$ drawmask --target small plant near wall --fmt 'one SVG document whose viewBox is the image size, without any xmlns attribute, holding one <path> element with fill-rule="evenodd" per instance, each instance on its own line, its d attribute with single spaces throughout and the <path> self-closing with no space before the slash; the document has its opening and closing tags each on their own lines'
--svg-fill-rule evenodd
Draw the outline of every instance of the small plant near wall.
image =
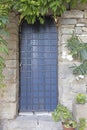
<svg viewBox="0 0 87 130">
<path fill-rule="evenodd" d="M 85 130 L 86 126 L 86 119 L 84 118 L 79 118 L 78 129 L 79 130 Z"/>
<path fill-rule="evenodd" d="M 61 104 L 59 104 L 53 112 L 52 114 L 53 120 L 57 122 L 60 121 L 61 121 L 63 129 L 64 130 L 74 130 L 77 126 L 78 125 L 76 121 L 74 119 L 72 114 L 67 107 L 66 107 Z"/>
<path fill-rule="evenodd" d="M 85 104 L 87 99 L 86 94 L 80 93 L 76 95 L 76 103 L 79 104 Z"/>
<path fill-rule="evenodd" d="M 81 117 L 81 119 L 80 117 L 78 123 L 74 118 L 72 114 L 68 108 L 61 104 L 60 104 L 58 105 L 57 105 L 56 109 L 53 111 L 52 116 L 53 120 L 56 122 L 61 121 L 63 129 L 64 130 L 75 130 L 75 128 L 79 130 L 85 130 L 86 126 L 86 119 Z M 84 99 L 83 96 L 84 98 L 84 94 L 79 94 L 78 97 L 81 95 L 82 99 Z M 83 103 L 84 102 L 81 102 L 85 100 L 80 100 L 79 103 Z"/>
<path fill-rule="evenodd" d="M 67 41 L 67 46 L 66 46 L 70 52 L 70 54 L 73 58 L 73 59 L 78 61 L 82 63 L 79 65 L 74 64 L 74 66 L 72 66 L 73 70 L 73 74 L 78 75 L 79 75 L 79 78 L 83 79 L 85 74 L 86 76 L 87 74 L 87 43 L 82 42 L 78 36 L 77 36 L 73 33 L 71 38 Z"/>
<path fill-rule="evenodd" d="M 59 106 L 58 104 L 56 108 L 52 114 L 53 120 L 57 122 L 58 121 L 62 121 L 63 124 L 64 122 L 64 121 L 70 118 L 72 118 L 72 116 L 71 112 L 68 110 L 69 109 L 61 104 L 59 104 Z"/>
</svg>

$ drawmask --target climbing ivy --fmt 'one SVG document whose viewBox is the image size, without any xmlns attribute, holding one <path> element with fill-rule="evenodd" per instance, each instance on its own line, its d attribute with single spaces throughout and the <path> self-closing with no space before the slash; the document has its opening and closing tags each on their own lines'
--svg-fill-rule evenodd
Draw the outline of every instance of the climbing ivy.
<svg viewBox="0 0 87 130">
<path fill-rule="evenodd" d="M 3 35 L 7 35 L 6 26 L 9 20 L 8 18 L 9 12 L 9 7 L 7 3 L 1 4 L 0 2 L 0 87 L 3 87 L 4 85 L 3 81 L 4 79 L 3 70 L 5 66 L 5 61 L 3 55 L 8 53 L 7 42 L 4 40 Z"/>
<path fill-rule="evenodd" d="M 37 20 L 35 19 L 39 19 L 39 20 L 42 24 L 44 21 L 44 19 L 43 19 L 45 15 L 50 14 L 54 15 L 52 16 L 54 17 L 59 16 L 67 9 L 67 5 L 74 6 L 78 5 L 76 4 L 87 2 L 87 0 L 0 0 L 0 5 L 4 6 L 3 7 L 3 12 L 4 10 L 7 14 L 8 16 L 8 12 L 13 11 L 11 10 L 15 10 L 19 12 L 20 14 L 20 22 L 23 18 L 26 19 L 28 23 L 33 23 Z"/>
<path fill-rule="evenodd" d="M 20 20 L 24 18 L 25 19 L 29 22 L 27 23 L 33 23 L 37 20 L 35 19 L 39 19 L 42 24 L 43 22 L 43 17 L 48 14 L 52 14 L 54 16 L 52 17 L 60 16 L 67 8 L 68 3 L 71 7 L 81 3 L 86 3 L 87 1 L 87 0 L 0 0 L 0 15 L 2 15 L 2 12 L 8 15 L 8 13 L 12 11 L 13 10 L 15 10 L 20 13 Z"/>
<path fill-rule="evenodd" d="M 52 14 L 54 16 L 52 17 L 60 16 L 67 8 L 67 6 L 68 4 L 72 6 L 76 6 L 78 3 L 79 1 L 79 3 L 83 2 L 87 2 L 87 0 L 19 0 L 17 1 L 15 0 L 14 3 L 15 6 L 12 7 L 17 10 L 21 15 L 20 16 L 20 22 L 22 18 L 23 20 L 23 18 L 27 20 L 28 23 L 33 23 L 37 20 L 35 19 L 39 19 L 39 20 L 42 24 L 44 21 L 44 16 L 48 14 Z"/>
<path fill-rule="evenodd" d="M 87 0 L 0 0 L 0 55 L 1 53 L 0 58 L 0 84 L 1 84 L 2 84 L 3 78 L 4 77 L 3 74 L 3 69 L 5 65 L 3 55 L 2 57 L 2 53 L 6 53 L 6 55 L 8 51 L 7 46 L 7 42 L 3 39 L 3 35 L 7 35 L 7 33 L 6 26 L 9 21 L 9 17 L 8 17 L 10 12 L 13 11 L 15 11 L 19 13 L 20 17 L 20 23 L 22 19 L 28 20 L 26 21 L 29 23 L 33 23 L 38 19 L 42 24 L 44 21 L 44 16 L 50 14 L 55 18 L 57 16 L 61 16 L 61 15 L 67 8 L 68 3 L 71 6 L 76 6 L 77 4 L 87 2 Z M 1 85 L 0 86 L 3 86 Z"/>
<path fill-rule="evenodd" d="M 50 0 L 37 0 L 39 1 L 33 0 L 18 0 L 20 1 L 16 2 L 15 7 L 15 9 L 17 9 L 19 13 L 20 11 L 21 17 L 21 19 L 24 18 L 29 22 L 27 23 L 33 23 L 37 20 L 35 19 L 39 19 L 39 20 L 42 24 L 44 21 L 44 15 L 49 14 L 47 13 L 52 13 L 54 17 L 57 15 L 61 15 L 66 9 L 65 5 L 63 4 L 64 2 L 65 4 L 66 0 L 54 0 L 56 1 Z M 67 4 L 68 3 L 71 1 L 69 0 L 67 0 Z"/>
<path fill-rule="evenodd" d="M 70 53 L 74 59 L 80 61 L 81 63 L 79 66 L 75 65 L 71 68 L 73 68 L 73 73 L 77 75 L 86 75 L 87 73 L 87 43 L 82 42 L 79 37 L 74 34 L 73 34 L 71 38 L 67 41 L 67 47 L 70 51 Z"/>
</svg>

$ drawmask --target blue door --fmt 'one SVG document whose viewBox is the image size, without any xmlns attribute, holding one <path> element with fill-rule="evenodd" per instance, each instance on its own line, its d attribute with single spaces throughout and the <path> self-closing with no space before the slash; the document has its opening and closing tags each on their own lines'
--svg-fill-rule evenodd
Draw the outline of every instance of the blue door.
<svg viewBox="0 0 87 130">
<path fill-rule="evenodd" d="M 26 21 L 23 22 L 21 26 L 20 41 L 20 112 L 30 112 L 45 111 L 43 112 L 49 111 L 53 111 L 57 105 L 58 103 L 58 60 L 58 54 L 57 49 L 58 51 L 58 46 L 57 29 L 52 19 L 50 18 L 46 18 L 45 23 L 42 25 L 37 22 L 33 25 L 28 25 Z"/>
</svg>

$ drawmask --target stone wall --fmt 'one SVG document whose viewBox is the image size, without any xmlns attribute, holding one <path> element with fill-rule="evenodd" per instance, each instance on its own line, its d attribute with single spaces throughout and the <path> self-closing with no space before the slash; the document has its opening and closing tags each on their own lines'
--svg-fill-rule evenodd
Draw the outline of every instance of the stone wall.
<svg viewBox="0 0 87 130">
<path fill-rule="evenodd" d="M 81 92 L 86 93 L 87 87 L 87 78 L 85 77 L 84 79 L 76 80 L 76 77 L 72 74 L 72 70 L 68 67 L 71 67 L 73 64 L 74 63 L 78 64 L 78 62 L 74 61 L 68 61 L 70 60 L 62 55 L 65 53 L 68 55 L 68 51 L 66 47 L 65 48 L 67 40 L 70 38 L 73 32 L 74 31 L 80 38 L 83 42 L 87 42 L 87 10 L 83 11 L 77 10 L 72 10 L 70 11 L 66 11 L 59 20 L 58 27 L 58 53 L 59 51 L 58 58 L 59 62 L 58 63 L 58 82 L 59 98 L 59 102 L 60 102 L 65 105 L 71 110 L 72 110 L 72 103 L 74 98 L 77 93 Z M 4 38 L 8 41 L 9 54 L 5 56 L 6 61 L 6 67 L 4 70 L 5 78 L 5 82 L 7 87 L 2 90 L 0 90 L 0 118 L 5 119 L 11 119 L 16 118 L 14 117 L 18 115 L 18 101 L 19 91 L 18 93 L 19 87 L 19 45 L 19 35 L 18 16 L 13 12 L 12 12 L 9 17 L 10 18 L 10 22 L 7 27 L 7 28 L 10 34 L 10 36 Z"/>
<path fill-rule="evenodd" d="M 75 101 L 73 104 L 73 110 L 72 108 L 73 112 L 73 115 L 77 122 L 80 122 L 78 121 L 82 118 L 86 120 L 86 125 L 84 129 L 85 130 L 87 130 L 87 103 L 83 104 L 77 104 Z M 78 130 L 77 128 L 76 130 Z"/>
<path fill-rule="evenodd" d="M 71 62 L 69 58 L 67 55 L 68 55 L 68 51 L 66 47 L 65 48 L 68 39 L 70 38 L 73 32 L 84 42 L 87 43 L 87 10 L 83 11 L 77 10 L 72 10 L 70 11 L 66 11 L 62 16 L 60 19 L 59 28 L 59 98 L 60 102 L 67 106 L 71 111 L 72 109 L 72 103 L 74 98 L 76 94 L 81 92 L 86 93 L 87 86 L 87 78 L 85 77 L 84 79 L 76 80 L 76 77 L 72 74 L 72 70 L 68 67 L 71 67 L 73 64 L 74 63 L 78 65 L 80 63 L 73 60 Z"/>
<path fill-rule="evenodd" d="M 3 37 L 7 40 L 8 44 L 9 53 L 8 55 L 4 55 L 4 56 L 6 60 L 5 59 L 6 66 L 3 73 L 4 73 L 5 77 L 5 81 L 6 87 L 0 90 L 0 116 L 3 120 L 3 118 L 8 119 L 14 118 L 16 115 L 18 107 L 17 108 L 18 96 L 18 83 L 19 81 L 18 76 L 19 78 L 18 69 L 18 60 L 19 62 L 18 55 L 18 49 L 19 51 L 18 41 L 19 37 L 18 39 L 18 16 L 13 12 L 12 12 L 9 17 L 10 21 L 10 22 L 7 26 L 7 28 L 9 32 L 10 35 L 8 36 Z"/>
</svg>

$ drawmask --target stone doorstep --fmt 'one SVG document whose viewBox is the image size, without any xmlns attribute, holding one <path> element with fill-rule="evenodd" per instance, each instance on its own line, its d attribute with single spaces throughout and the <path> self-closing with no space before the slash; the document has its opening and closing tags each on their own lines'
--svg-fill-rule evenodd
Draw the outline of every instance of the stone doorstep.
<svg viewBox="0 0 87 130">
<path fill-rule="evenodd" d="M 2 130 L 62 130 L 62 127 L 61 122 L 55 123 L 49 116 L 49 118 L 45 116 L 44 117 L 30 116 L 18 116 L 16 119 L 12 120 L 8 120 L 4 122 L 4 129 Z"/>
</svg>

